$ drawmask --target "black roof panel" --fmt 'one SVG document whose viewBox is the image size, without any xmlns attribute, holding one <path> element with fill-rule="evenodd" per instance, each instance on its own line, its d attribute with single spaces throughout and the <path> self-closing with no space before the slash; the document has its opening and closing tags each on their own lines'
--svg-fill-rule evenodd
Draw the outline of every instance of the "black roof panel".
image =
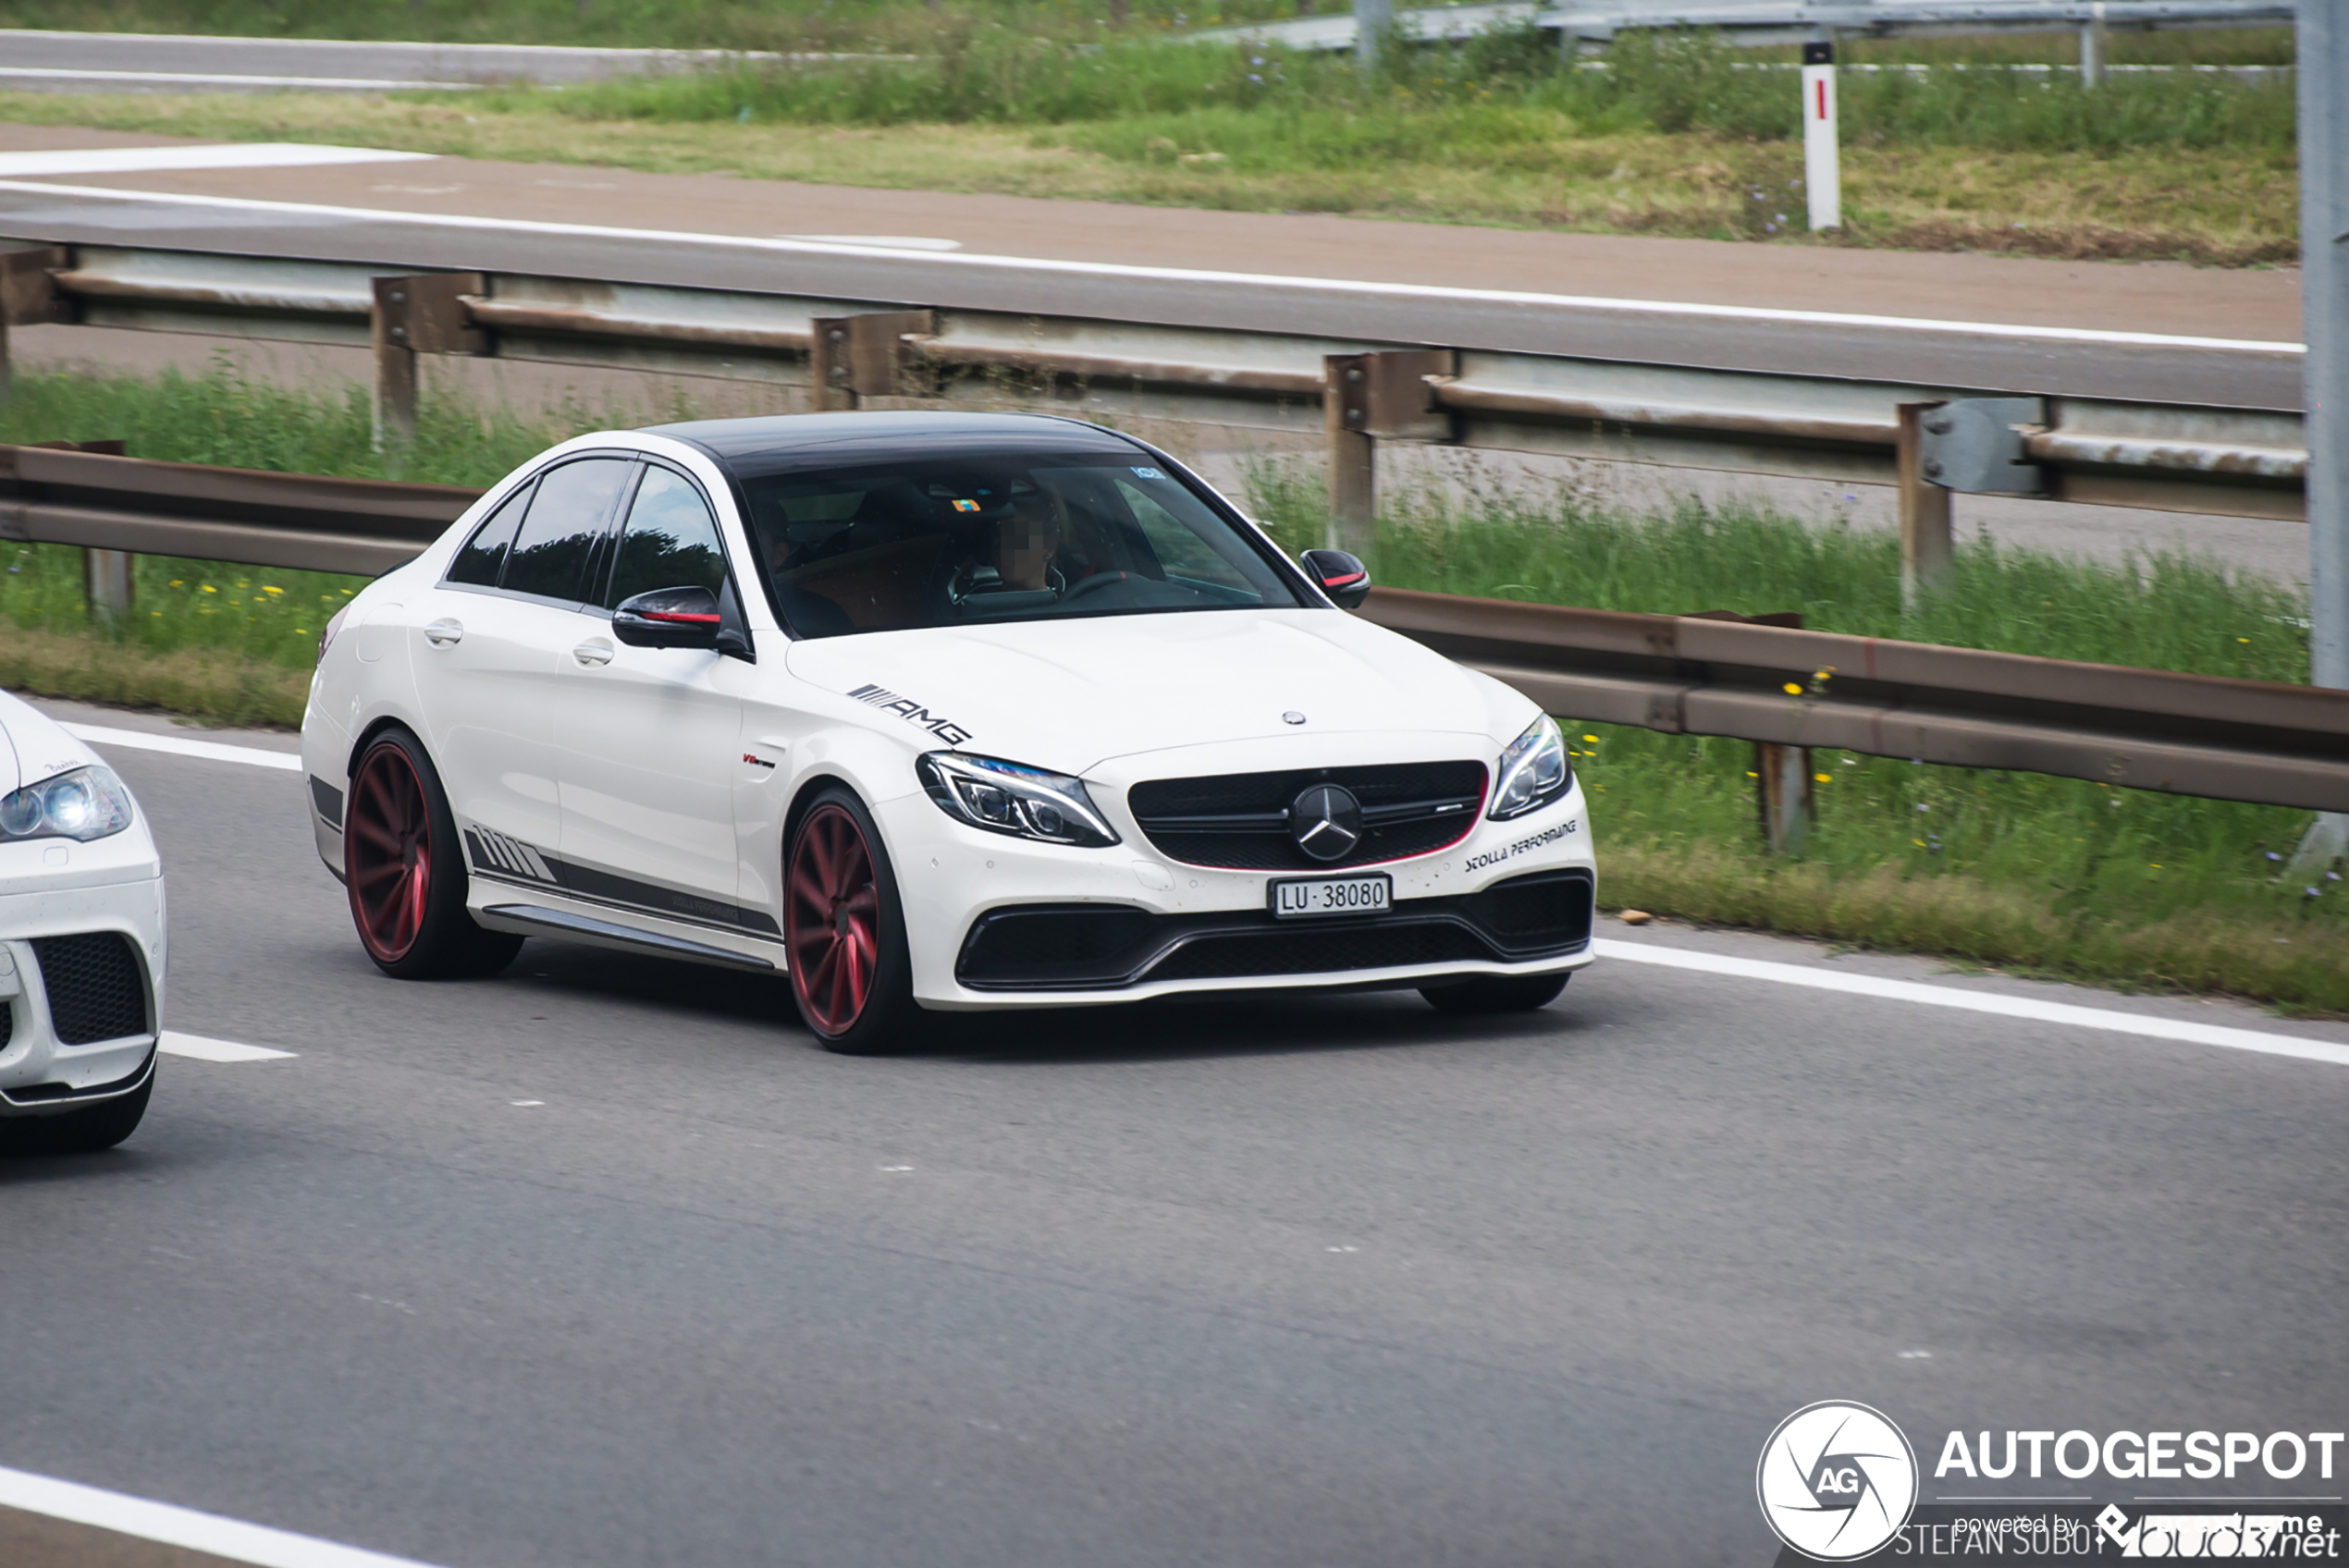
<svg viewBox="0 0 2349 1568">
<path fill-rule="evenodd" d="M 916 460 L 992 455 L 1100 452 L 1112 459 L 1135 453 L 1137 445 L 1118 434 L 1083 422 L 1044 415 L 918 410 L 880 410 L 695 421 L 648 427 L 644 431 L 697 444 L 745 481 L 794 472 L 884 463 L 893 459 Z"/>
</svg>

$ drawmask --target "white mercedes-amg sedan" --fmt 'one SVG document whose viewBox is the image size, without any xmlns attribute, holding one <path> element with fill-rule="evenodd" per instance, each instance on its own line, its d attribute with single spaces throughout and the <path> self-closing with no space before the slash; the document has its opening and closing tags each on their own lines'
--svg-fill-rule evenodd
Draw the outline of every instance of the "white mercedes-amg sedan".
<svg viewBox="0 0 2349 1568">
<path fill-rule="evenodd" d="M 147 822 L 126 787 L 87 745 L 15 696 L 0 692 L 0 1153 L 54 1153 L 98 1150 L 121 1143 L 140 1125 L 152 1092 L 166 974 L 166 913 L 162 867 Z"/>
<path fill-rule="evenodd" d="M 497 485 L 431 548 L 358 594 L 326 629 L 302 733 L 314 835 L 372 960 L 394 977 L 494 974 L 533 935 L 786 975 L 806 1025 L 831 1049 L 872 1052 L 908 1043 L 927 1010 L 1037 1008 L 1260 988 L 1417 989 L 1442 1010 L 1488 1012 L 1543 1006 L 1588 958 L 1595 877 L 1582 802 L 1557 725 L 1514 690 L 1348 613 L 1370 586 L 1359 561 L 1324 550 L 1293 563 L 1236 509 L 1165 455 L 1120 433 L 1046 416 L 880 412 L 713 421 L 584 435 L 548 451 Z"/>
</svg>

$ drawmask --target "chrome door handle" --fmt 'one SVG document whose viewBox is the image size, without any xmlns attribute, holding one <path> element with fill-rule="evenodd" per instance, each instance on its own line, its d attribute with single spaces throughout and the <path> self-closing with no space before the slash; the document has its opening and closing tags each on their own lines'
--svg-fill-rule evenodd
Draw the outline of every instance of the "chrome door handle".
<svg viewBox="0 0 2349 1568">
<path fill-rule="evenodd" d="M 609 663 L 616 652 L 611 644 L 596 640 L 581 643 L 572 650 L 572 656 L 580 665 L 589 667 L 599 667 Z"/>
<path fill-rule="evenodd" d="M 463 633 L 461 623 L 452 619 L 441 619 L 426 625 L 423 630 L 427 641 L 435 645 L 451 645 L 461 643 Z"/>
</svg>

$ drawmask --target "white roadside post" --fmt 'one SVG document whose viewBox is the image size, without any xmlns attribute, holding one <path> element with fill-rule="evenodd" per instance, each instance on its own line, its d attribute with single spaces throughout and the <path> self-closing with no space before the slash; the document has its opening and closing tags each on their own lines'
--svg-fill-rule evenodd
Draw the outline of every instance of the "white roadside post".
<svg viewBox="0 0 2349 1568">
<path fill-rule="evenodd" d="M 1357 71 L 1366 77 L 1375 75 L 1381 67 L 1381 51 L 1393 22 L 1393 0 L 1353 0 L 1356 29 L 1354 61 Z"/>
<path fill-rule="evenodd" d="M 2307 452 L 2306 503 L 2310 539 L 2311 683 L 2322 687 L 2349 687 L 2349 10 L 2335 0 L 2303 0 L 2297 8 L 2295 55 L 2301 190 L 2305 360 L 2304 394 Z M 2289 865 L 2293 873 L 2314 876 L 2349 849 L 2349 814 L 2319 813 Z"/>
<path fill-rule="evenodd" d="M 1834 46 L 1829 41 L 1804 43 L 1801 75 L 1804 132 L 1805 183 L 1808 204 L 1808 227 L 1814 231 L 1840 227 L 1839 154 L 1837 128 L 1837 102 Z"/>
</svg>

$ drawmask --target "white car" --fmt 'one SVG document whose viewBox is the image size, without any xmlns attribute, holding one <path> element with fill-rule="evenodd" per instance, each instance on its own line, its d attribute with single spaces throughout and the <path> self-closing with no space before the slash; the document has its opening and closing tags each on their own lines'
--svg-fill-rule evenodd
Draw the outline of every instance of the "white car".
<svg viewBox="0 0 2349 1568">
<path fill-rule="evenodd" d="M 110 1147 L 130 1135 L 144 1114 L 152 1092 L 166 972 L 165 892 L 159 856 L 147 824 L 127 788 L 89 747 L 18 698 L 0 692 L 0 1152 L 81 1152 Z"/>
<path fill-rule="evenodd" d="M 495 973 L 534 934 L 768 973 L 787 972 L 805 1023 L 831 1049 L 869 1052 L 906 1042 L 923 1011 L 1052 1007 L 1258 987 L 1414 988 L 1456 1011 L 1540 1007 L 1588 960 L 1594 878 L 1583 803 L 1557 726 L 1518 692 L 1344 611 L 1369 589 L 1361 563 L 1336 552 L 1309 552 L 1302 571 L 1235 508 L 1162 453 L 1111 430 L 1046 416 L 886 412 L 721 420 L 586 435 L 559 446 L 497 485 L 431 548 L 360 593 L 326 629 L 302 733 L 317 850 L 346 887 L 363 946 L 393 976 Z"/>
</svg>

